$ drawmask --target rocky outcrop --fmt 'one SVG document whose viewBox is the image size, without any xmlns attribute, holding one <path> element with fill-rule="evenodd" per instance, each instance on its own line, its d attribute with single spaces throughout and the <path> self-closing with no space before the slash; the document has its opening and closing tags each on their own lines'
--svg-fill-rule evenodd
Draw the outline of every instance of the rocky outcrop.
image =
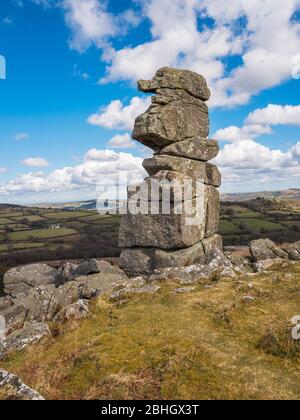
<svg viewBox="0 0 300 420">
<path fill-rule="evenodd" d="M 0 299 L 0 357 L 4 357 L 10 352 L 37 341 L 43 336 L 50 333 L 46 322 L 65 322 L 69 320 L 78 320 L 88 315 L 89 311 L 89 300 L 116 288 L 137 287 L 141 283 L 135 284 L 134 279 L 130 280 L 120 268 L 106 261 L 91 259 L 77 265 L 68 262 L 64 263 L 56 270 L 45 264 L 37 264 L 15 268 L 10 270 L 5 274 L 6 284 L 15 286 L 7 289 L 11 294 Z"/>
<path fill-rule="evenodd" d="M 291 260 L 298 261 L 300 260 L 300 241 L 297 242 L 293 244 L 291 244 L 286 245 L 283 247 L 284 251 L 288 254 L 288 258 Z"/>
<path fill-rule="evenodd" d="M 278 247 L 275 243 L 268 239 L 258 239 L 260 240 L 255 240 L 250 243 L 250 252 L 254 262 L 262 261 L 263 260 L 283 258 L 284 259 L 288 259 L 288 253 L 282 249 Z"/>
<path fill-rule="evenodd" d="M 5 273 L 3 281 L 4 285 L 4 292 L 8 295 L 15 297 L 21 294 L 26 294 L 31 288 L 35 288 L 42 285 L 47 285 L 52 284 L 58 286 L 60 277 L 57 270 L 45 264 L 38 263 L 40 264 L 32 264 L 24 266 L 13 268 Z"/>
<path fill-rule="evenodd" d="M 65 322 L 70 320 L 74 320 L 77 321 L 82 319 L 86 317 L 89 313 L 89 304 L 87 300 L 86 300 L 81 299 L 76 302 L 64 308 L 55 316 L 54 321 L 57 322 Z"/>
<path fill-rule="evenodd" d="M 183 285 L 196 284 L 202 281 L 206 281 L 215 277 L 218 278 L 233 278 L 237 276 L 233 266 L 229 259 L 219 250 L 214 250 L 213 255 L 203 264 L 195 264 L 184 267 L 172 267 L 159 270 L 149 277 L 149 282 L 157 282 L 166 281 L 177 282 Z"/>
<path fill-rule="evenodd" d="M 44 399 L 38 392 L 30 388 L 26 385 L 15 375 L 4 370 L 0 370 L 0 400 L 22 400 L 26 401 L 35 400 L 40 401 Z"/>
<path fill-rule="evenodd" d="M 4 359 L 11 351 L 20 350 L 31 344 L 39 342 L 43 337 L 50 335 L 50 331 L 48 325 L 45 323 L 27 323 L 20 329 L 15 331 L 7 336 L 4 340 L 0 340 L 0 360 Z"/>
<path fill-rule="evenodd" d="M 205 102 L 209 99 L 210 93 L 205 80 L 202 76 L 191 71 L 168 68 L 161 68 L 151 80 L 138 82 L 138 86 L 141 91 L 156 94 L 152 98 L 152 103 L 149 109 L 136 119 L 133 134 L 133 138 L 154 150 L 155 154 L 152 158 L 145 160 L 143 164 L 149 176 L 136 192 L 128 195 L 128 211 L 122 218 L 120 229 L 119 244 L 124 249 L 121 256 L 121 267 L 131 276 L 148 275 L 157 270 L 169 267 L 181 267 L 208 261 L 213 251 L 222 250 L 222 239 L 217 235 L 219 222 L 220 204 L 219 194 L 216 188 L 221 185 L 221 176 L 217 167 L 207 162 L 216 157 L 220 148 L 217 141 L 207 139 L 209 128 L 208 108 Z M 134 200 L 140 204 L 140 212 L 131 211 L 131 203 Z M 188 179 L 191 185 L 189 195 L 184 195 Z M 166 202 L 171 205 L 167 211 L 164 206 Z M 152 193 L 154 189 L 157 194 L 154 198 Z M 148 191 L 144 196 L 142 191 Z M 177 182 L 173 188 L 173 181 Z M 169 197 L 167 192 L 169 187 Z"/>
</svg>

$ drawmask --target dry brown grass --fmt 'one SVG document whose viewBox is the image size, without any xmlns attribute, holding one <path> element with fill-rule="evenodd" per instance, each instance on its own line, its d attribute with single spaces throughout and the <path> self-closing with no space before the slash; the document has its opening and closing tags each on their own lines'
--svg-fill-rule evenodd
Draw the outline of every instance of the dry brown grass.
<svg viewBox="0 0 300 420">
<path fill-rule="evenodd" d="M 204 284 L 198 285 L 194 291 L 182 295 L 171 292 L 178 285 L 164 284 L 160 292 L 153 296 L 134 296 L 126 303 L 118 307 L 105 299 L 94 301 L 90 316 L 79 324 L 71 324 L 59 327 L 51 326 L 55 337 L 10 356 L 6 361 L 1 363 L 0 367 L 19 375 L 23 381 L 49 399 L 300 399 L 300 356 L 297 343 L 293 342 L 287 320 L 300 313 L 299 301 L 300 295 L 300 264 L 274 268 L 274 273 L 248 278 L 242 276 L 236 280 L 225 279 L 208 288 Z"/>
</svg>

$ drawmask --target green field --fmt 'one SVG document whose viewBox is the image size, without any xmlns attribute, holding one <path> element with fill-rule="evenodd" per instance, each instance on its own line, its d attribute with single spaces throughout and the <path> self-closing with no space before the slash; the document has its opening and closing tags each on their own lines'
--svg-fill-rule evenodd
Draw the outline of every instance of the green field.
<svg viewBox="0 0 300 420">
<path fill-rule="evenodd" d="M 60 212 L 55 212 L 47 213 L 43 214 L 43 217 L 52 220 L 54 219 L 58 221 L 70 219 L 75 219 L 87 216 L 91 214 L 91 212 L 75 211 L 58 211 Z"/>
<path fill-rule="evenodd" d="M 27 216 L 21 215 L 23 216 L 15 216 L 11 218 L 15 221 L 23 221 L 21 220 L 25 219 L 29 222 L 31 222 L 45 220 L 44 218 L 38 215 L 25 215 Z"/>
<path fill-rule="evenodd" d="M 9 233 L 7 238 L 11 241 L 24 241 L 32 239 L 30 238 L 39 239 L 46 239 L 67 236 L 76 234 L 76 231 L 73 229 L 67 228 L 64 228 L 60 229 L 39 229 L 22 231 Z"/>
<path fill-rule="evenodd" d="M 264 216 L 261 213 L 250 211 L 249 212 L 245 211 L 246 212 L 235 213 L 234 217 L 235 216 L 237 218 L 261 218 Z"/>
<path fill-rule="evenodd" d="M 91 223 L 91 224 L 95 225 L 119 225 L 121 217 L 117 215 L 114 216 L 112 216 L 99 219 L 92 222 Z"/>
<path fill-rule="evenodd" d="M 23 243 L 5 244 L 0 244 L 0 253 L 7 252 L 11 250 L 15 251 L 20 250 L 25 250 L 30 249 L 41 248 L 46 245 L 43 243 L 30 243 L 27 242 Z"/>
<path fill-rule="evenodd" d="M 291 227 L 295 227 L 295 226 L 300 228 L 300 220 L 296 221 L 298 220 L 292 220 L 294 221 L 289 220 L 291 221 L 283 221 L 282 223 L 286 226 Z"/>
<path fill-rule="evenodd" d="M 9 218 L 12 217 L 16 217 L 20 216 L 28 214 L 27 213 L 23 211 L 16 212 L 12 212 L 4 211 L 5 212 L 0 212 L 0 218 L 5 217 Z"/>
<path fill-rule="evenodd" d="M 113 246 L 114 250 L 113 255 L 117 254 L 118 232 L 121 216 L 109 214 L 100 214 L 96 211 L 80 210 L 59 210 L 39 208 L 20 208 L 20 210 L 12 209 L 10 212 L 7 208 L 0 212 L 0 251 L 2 256 L 5 252 L 29 250 L 42 249 L 51 251 L 63 248 L 67 249 L 74 248 L 74 255 L 80 254 L 81 250 L 85 249 L 84 253 L 85 257 L 91 251 L 92 255 L 102 250 L 104 255 L 107 249 Z M 219 232 L 223 237 L 225 245 L 245 245 L 255 238 L 268 237 L 276 242 L 284 242 L 300 240 L 300 213 L 296 211 L 284 210 L 280 207 L 276 211 L 276 207 L 265 208 L 261 203 L 246 204 L 242 203 L 222 203 L 222 208 Z M 58 229 L 50 228 L 52 224 L 57 225 Z"/>
<path fill-rule="evenodd" d="M 223 235 L 223 240 L 225 245 L 247 245 L 251 240 L 263 237 L 267 237 L 278 243 L 287 242 L 294 242 L 300 239 L 300 215 L 298 211 L 287 209 L 282 209 L 282 203 L 278 203 L 278 209 L 276 209 L 277 201 L 250 200 L 249 202 L 236 204 L 228 203 L 222 203 L 222 209 L 219 233 Z"/>
<path fill-rule="evenodd" d="M 86 222 L 90 222 L 94 221 L 103 220 L 103 219 L 112 217 L 111 215 L 95 214 L 93 215 L 85 216 L 80 218 L 81 221 Z"/>
<path fill-rule="evenodd" d="M 238 225 L 242 223 L 243 223 L 250 232 L 259 230 L 264 229 L 271 232 L 274 231 L 278 231 L 284 229 L 284 227 L 280 224 L 276 223 L 266 220 L 254 218 L 236 218 L 238 219 L 233 219 L 234 224 Z"/>
<path fill-rule="evenodd" d="M 117 233 L 120 217 L 115 215 L 100 214 L 96 211 L 80 210 L 71 211 L 67 210 L 55 210 L 32 208 L 21 208 L 19 211 L 15 209 L 11 211 L 7 210 L 0 211 L 0 251 L 1 257 L 7 254 L 11 256 L 13 251 L 15 256 L 31 253 L 33 257 L 43 255 L 41 258 L 51 258 L 52 253 L 56 259 L 63 258 L 78 258 L 91 255 L 115 256 L 118 252 L 118 237 Z M 30 257 L 26 257 L 26 262 Z"/>
<path fill-rule="evenodd" d="M 221 220 L 220 223 L 219 232 L 223 235 L 229 235 L 237 234 L 241 233 L 241 230 L 232 222 L 228 220 Z"/>
<path fill-rule="evenodd" d="M 6 218 L 2 217 L 4 218 L 0 218 L 0 225 L 5 225 L 13 223 L 13 220 Z"/>
</svg>

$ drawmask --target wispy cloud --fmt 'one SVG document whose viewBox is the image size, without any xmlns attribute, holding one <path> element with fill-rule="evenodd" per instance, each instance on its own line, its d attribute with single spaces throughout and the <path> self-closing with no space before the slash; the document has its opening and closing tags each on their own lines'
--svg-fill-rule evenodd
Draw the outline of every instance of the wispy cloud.
<svg viewBox="0 0 300 420">
<path fill-rule="evenodd" d="M 107 145 L 109 148 L 118 149 L 127 148 L 131 148 L 135 147 L 135 145 L 130 136 L 129 133 L 125 133 L 125 134 L 116 135 L 112 137 L 109 141 Z"/>
<path fill-rule="evenodd" d="M 33 167 L 44 168 L 49 166 L 49 162 L 46 159 L 38 157 L 30 157 L 25 159 L 21 162 L 24 166 Z"/>
<path fill-rule="evenodd" d="M 14 135 L 15 139 L 20 141 L 29 139 L 30 137 L 31 136 L 27 133 L 25 132 L 21 132 Z"/>
<path fill-rule="evenodd" d="M 9 16 L 8 16 L 6 17 L 2 20 L 2 22 L 3 24 L 8 25 L 12 25 L 14 23 L 13 19 Z"/>
</svg>

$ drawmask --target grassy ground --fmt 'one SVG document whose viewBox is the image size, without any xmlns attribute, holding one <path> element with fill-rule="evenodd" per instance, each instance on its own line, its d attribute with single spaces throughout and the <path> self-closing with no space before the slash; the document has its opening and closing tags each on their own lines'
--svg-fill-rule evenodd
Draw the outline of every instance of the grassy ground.
<svg viewBox="0 0 300 420">
<path fill-rule="evenodd" d="M 160 292 L 153 296 L 135 296 L 122 305 L 116 305 L 103 298 L 93 302 L 89 318 L 77 324 L 68 324 L 60 328 L 51 326 L 56 338 L 50 339 L 10 356 L 0 367 L 18 374 L 24 382 L 36 389 L 47 398 L 62 399 L 266 399 L 300 399 L 300 343 L 292 340 L 289 320 L 299 313 L 300 273 L 300 264 L 274 268 L 272 273 L 249 278 L 244 277 L 234 280 L 223 280 L 217 283 L 197 285 L 194 291 L 183 294 L 174 293 L 175 284 L 164 284 Z"/>
</svg>

